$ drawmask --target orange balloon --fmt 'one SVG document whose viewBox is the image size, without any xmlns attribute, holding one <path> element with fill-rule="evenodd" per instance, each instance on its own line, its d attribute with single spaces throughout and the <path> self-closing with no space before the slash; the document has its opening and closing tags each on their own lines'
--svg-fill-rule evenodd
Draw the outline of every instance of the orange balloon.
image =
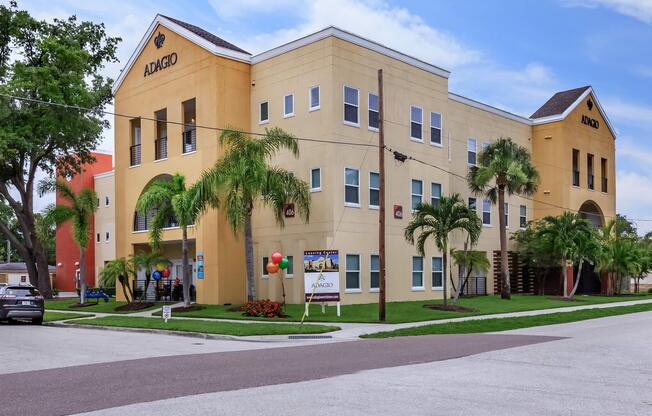
<svg viewBox="0 0 652 416">
<path fill-rule="evenodd" d="M 270 262 L 266 265 L 266 269 L 268 273 L 272 274 L 277 273 L 279 269 L 279 265 L 272 262 Z"/>
</svg>

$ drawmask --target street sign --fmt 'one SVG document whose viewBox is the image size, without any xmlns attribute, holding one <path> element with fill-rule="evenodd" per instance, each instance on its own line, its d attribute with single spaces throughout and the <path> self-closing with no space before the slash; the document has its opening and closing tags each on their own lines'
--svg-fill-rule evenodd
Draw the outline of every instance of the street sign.
<svg viewBox="0 0 652 416">
<path fill-rule="evenodd" d="M 170 305 L 164 305 L 162 308 L 162 317 L 165 321 L 167 324 L 168 319 L 171 319 L 172 309 Z"/>
</svg>

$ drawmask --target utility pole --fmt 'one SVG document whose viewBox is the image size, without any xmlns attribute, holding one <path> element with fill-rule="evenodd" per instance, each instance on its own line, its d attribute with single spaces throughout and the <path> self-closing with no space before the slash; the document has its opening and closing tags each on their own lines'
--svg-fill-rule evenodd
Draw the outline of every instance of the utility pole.
<svg viewBox="0 0 652 416">
<path fill-rule="evenodd" d="M 385 222 L 386 218 L 385 213 L 385 162 L 384 158 L 385 154 L 384 133 L 384 116 L 383 93 L 383 74 L 382 69 L 378 69 L 378 74 L 379 124 L 379 179 L 380 183 L 379 196 L 379 286 L 379 321 L 384 322 L 386 319 L 386 285 L 385 272 L 386 266 L 385 243 Z"/>
</svg>

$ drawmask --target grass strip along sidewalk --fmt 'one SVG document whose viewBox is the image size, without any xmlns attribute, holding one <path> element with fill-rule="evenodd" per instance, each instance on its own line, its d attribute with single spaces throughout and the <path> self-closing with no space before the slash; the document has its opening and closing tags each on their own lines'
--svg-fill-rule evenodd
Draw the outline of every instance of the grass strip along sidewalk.
<svg viewBox="0 0 652 416">
<path fill-rule="evenodd" d="M 174 319 L 170 319 L 167 323 L 160 318 L 116 316 L 105 316 L 100 318 L 78 321 L 74 324 L 93 326 L 119 327 L 164 330 L 242 336 L 265 335 L 306 334 L 316 334 L 334 331 L 341 329 L 335 326 L 315 325 L 310 325 L 282 324 L 248 323 L 243 323 Z"/>
<path fill-rule="evenodd" d="M 106 313 L 123 314 L 148 311 L 154 309 L 159 308 L 165 303 L 159 303 L 155 304 L 150 307 L 139 310 L 116 311 L 115 308 L 126 304 L 126 302 L 118 302 L 114 299 L 110 299 L 108 303 L 101 300 L 95 305 L 80 307 L 72 307 L 70 306 L 79 303 L 79 298 L 74 298 L 70 299 L 61 299 L 45 300 L 45 308 L 49 310 L 63 310 L 70 311 Z"/>
<path fill-rule="evenodd" d="M 79 314 L 59 312 L 45 312 L 44 317 L 44 321 L 48 322 L 55 321 L 59 321 L 72 319 L 83 318 L 90 318 L 95 315 L 89 314 Z"/>
<path fill-rule="evenodd" d="M 637 305 L 607 308 L 597 308 L 541 315 L 506 318 L 498 318 L 480 319 L 467 321 L 427 325 L 363 335 L 362 338 L 385 338 L 403 336 L 411 336 L 441 334 L 463 334 L 472 333 L 495 332 L 524 328 L 567 323 L 612 316 L 648 311 L 652 311 L 652 304 L 641 304 Z"/>
</svg>

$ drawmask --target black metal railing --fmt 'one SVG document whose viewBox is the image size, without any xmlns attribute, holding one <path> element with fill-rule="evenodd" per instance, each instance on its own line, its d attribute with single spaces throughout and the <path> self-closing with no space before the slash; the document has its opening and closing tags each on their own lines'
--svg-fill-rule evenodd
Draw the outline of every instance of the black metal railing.
<svg viewBox="0 0 652 416">
<path fill-rule="evenodd" d="M 580 186 L 580 172 L 575 170 L 572 173 L 573 186 Z"/>
<path fill-rule="evenodd" d="M 144 295 L 143 300 L 148 301 L 183 301 L 183 283 L 176 284 L 174 279 L 162 279 L 157 282 L 152 278 L 148 287 Z M 137 279 L 132 282 L 132 288 L 135 299 L 140 299 L 143 295 L 146 279 Z M 195 285 L 190 285 L 190 295 L 191 301 L 195 301 L 196 297 Z"/>
<path fill-rule="evenodd" d="M 480 277 L 469 277 L 465 284 L 463 278 L 459 278 L 459 284 L 463 285 L 461 292 L 463 296 L 474 296 L 485 295 L 487 294 L 486 285 L 486 277 L 478 276 Z"/>
<path fill-rule="evenodd" d="M 608 193 L 608 179 L 605 177 L 604 177 L 600 179 L 602 179 L 602 184 L 601 191 L 606 193 L 607 191 Z"/>
<path fill-rule="evenodd" d="M 150 224 L 151 224 L 156 213 L 156 209 L 152 209 L 146 216 L 136 211 L 134 214 L 134 231 L 145 231 L 149 229 Z M 173 214 L 164 222 L 163 228 L 170 228 L 179 226 L 176 216 Z"/>
<path fill-rule="evenodd" d="M 141 163 L 141 144 L 137 144 L 135 145 L 130 146 L 130 166 L 134 166 L 142 164 Z"/>
<path fill-rule="evenodd" d="M 155 140 L 155 160 L 166 159 L 168 154 L 167 149 L 167 137 L 162 137 L 160 138 Z"/>
<path fill-rule="evenodd" d="M 587 177 L 587 184 L 589 189 L 593 190 L 594 188 L 594 175 L 592 174 L 588 174 Z"/>
<path fill-rule="evenodd" d="M 182 133 L 182 147 L 183 145 L 182 151 L 184 154 L 196 151 L 197 147 L 196 129 L 192 129 Z"/>
</svg>

